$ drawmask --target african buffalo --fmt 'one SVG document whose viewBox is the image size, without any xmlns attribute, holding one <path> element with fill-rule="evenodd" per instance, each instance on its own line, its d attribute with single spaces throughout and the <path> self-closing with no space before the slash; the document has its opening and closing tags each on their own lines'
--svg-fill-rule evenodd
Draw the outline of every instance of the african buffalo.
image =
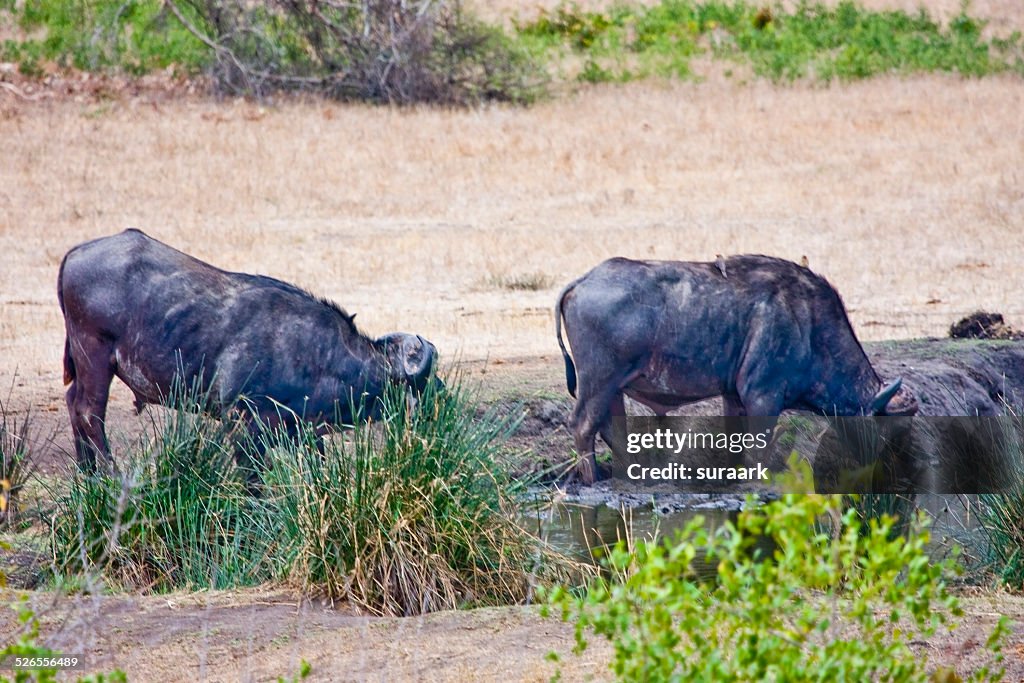
<svg viewBox="0 0 1024 683">
<path fill-rule="evenodd" d="M 769 428 L 784 408 L 808 409 L 831 416 L 916 413 L 916 400 L 901 388 L 900 378 L 884 386 L 854 334 L 838 292 L 822 277 L 795 263 L 762 255 L 741 255 L 710 262 L 636 261 L 623 258 L 609 259 L 569 285 L 559 295 L 555 309 L 556 333 L 564 358 L 569 393 L 577 397 L 577 365 L 579 392 L 571 423 L 580 460 L 576 472 L 585 483 L 593 483 L 596 474 L 595 439 L 598 431 L 616 454 L 621 454 L 624 436 L 622 422 L 611 418 L 624 416 L 624 394 L 662 414 L 681 405 L 721 395 L 727 416 L 762 416 Z M 566 350 L 561 331 L 563 319 L 576 364 Z"/>
<path fill-rule="evenodd" d="M 298 417 L 318 425 L 330 422 L 350 424 L 379 411 L 379 399 L 390 381 L 403 382 L 419 393 L 431 379 L 437 349 L 418 335 L 395 333 L 372 341 L 357 330 L 352 317 L 335 304 L 282 281 L 263 276 L 223 271 L 174 249 L 133 228 L 74 247 L 64 257 L 58 276 L 58 298 L 65 320 L 64 382 L 71 385 L 66 396 L 79 466 L 94 470 L 96 453 L 110 458 L 104 423 L 111 378 L 118 377 L 133 391 L 137 412 L 146 404 L 168 403 L 174 386 L 193 387 L 207 397 L 207 409 L 222 415 L 238 406 L 252 428 L 259 422 L 295 429 Z"/>
</svg>

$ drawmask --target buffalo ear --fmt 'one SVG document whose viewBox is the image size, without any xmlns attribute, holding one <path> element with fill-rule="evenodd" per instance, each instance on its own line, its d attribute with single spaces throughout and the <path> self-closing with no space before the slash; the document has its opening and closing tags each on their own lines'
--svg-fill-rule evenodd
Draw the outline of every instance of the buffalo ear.
<svg viewBox="0 0 1024 683">
<path fill-rule="evenodd" d="M 902 383 L 902 378 L 898 377 L 885 386 L 875 395 L 870 404 L 868 410 L 868 415 L 884 415 L 887 406 L 892 399 L 900 390 Z"/>
</svg>

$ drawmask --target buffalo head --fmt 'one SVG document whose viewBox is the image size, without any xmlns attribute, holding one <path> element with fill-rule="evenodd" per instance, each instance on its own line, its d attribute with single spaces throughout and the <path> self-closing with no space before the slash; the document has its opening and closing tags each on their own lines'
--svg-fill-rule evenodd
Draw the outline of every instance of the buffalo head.
<svg viewBox="0 0 1024 683">
<path fill-rule="evenodd" d="M 433 371 L 437 356 L 436 348 L 433 344 L 419 335 L 403 333 L 392 333 L 375 339 L 374 345 L 385 357 L 393 380 L 405 383 L 417 394 L 423 393 L 432 378 L 436 386 L 441 386 Z"/>
</svg>

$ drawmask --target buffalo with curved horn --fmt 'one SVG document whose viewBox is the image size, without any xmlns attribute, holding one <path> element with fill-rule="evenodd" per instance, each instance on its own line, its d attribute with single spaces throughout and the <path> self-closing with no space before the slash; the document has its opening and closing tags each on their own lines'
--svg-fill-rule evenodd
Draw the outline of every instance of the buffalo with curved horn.
<svg viewBox="0 0 1024 683">
<path fill-rule="evenodd" d="M 879 378 L 854 334 L 839 294 L 824 278 L 790 261 L 759 255 L 741 255 L 709 262 L 637 261 L 621 258 L 609 259 L 567 286 L 559 295 L 555 310 L 556 334 L 564 358 L 569 392 L 578 399 L 570 420 L 578 453 L 577 473 L 585 484 L 596 479 L 595 442 L 598 432 L 617 455 L 624 447 L 623 421 L 611 418 L 625 416 L 624 395 L 662 414 L 681 405 L 722 395 L 725 415 L 758 417 L 762 427 L 770 427 L 783 409 L 805 409 L 832 416 L 915 414 L 918 404 L 897 378 L 886 384 Z M 576 361 L 569 355 L 562 337 L 562 319 Z"/>
</svg>

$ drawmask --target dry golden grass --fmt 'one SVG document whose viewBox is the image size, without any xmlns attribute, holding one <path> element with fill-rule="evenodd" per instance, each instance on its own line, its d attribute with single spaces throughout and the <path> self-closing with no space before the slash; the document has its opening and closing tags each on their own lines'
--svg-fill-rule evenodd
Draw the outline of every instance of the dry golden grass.
<svg viewBox="0 0 1024 683">
<path fill-rule="evenodd" d="M 1018 78 L 929 77 L 878 80 L 841 87 L 657 83 L 595 89 L 529 109 L 489 108 L 474 111 L 400 110 L 326 104 L 296 104 L 266 109 L 244 103 L 185 102 L 155 107 L 136 102 L 82 105 L 67 102 L 12 109 L 0 126 L 5 162 L 0 167 L 0 294 L 0 344 L 3 372 L 47 379 L 58 393 L 63 332 L 54 292 L 57 267 L 65 250 L 83 240 L 136 226 L 169 243 L 227 268 L 268 273 L 331 296 L 356 313 L 368 333 L 411 329 L 433 339 L 445 355 L 477 358 L 554 353 L 551 308 L 559 286 L 610 255 L 708 260 L 718 253 L 763 252 L 795 259 L 807 254 L 812 268 L 830 278 L 844 295 L 859 334 L 868 339 L 944 334 L 951 320 L 978 307 L 1000 310 L 1017 326 L 1024 324 L 1024 307 L 1013 293 L 1020 291 L 1024 213 L 1024 86 Z M 555 286 L 542 291 L 514 291 L 480 284 L 526 274 L 549 276 Z"/>
</svg>

